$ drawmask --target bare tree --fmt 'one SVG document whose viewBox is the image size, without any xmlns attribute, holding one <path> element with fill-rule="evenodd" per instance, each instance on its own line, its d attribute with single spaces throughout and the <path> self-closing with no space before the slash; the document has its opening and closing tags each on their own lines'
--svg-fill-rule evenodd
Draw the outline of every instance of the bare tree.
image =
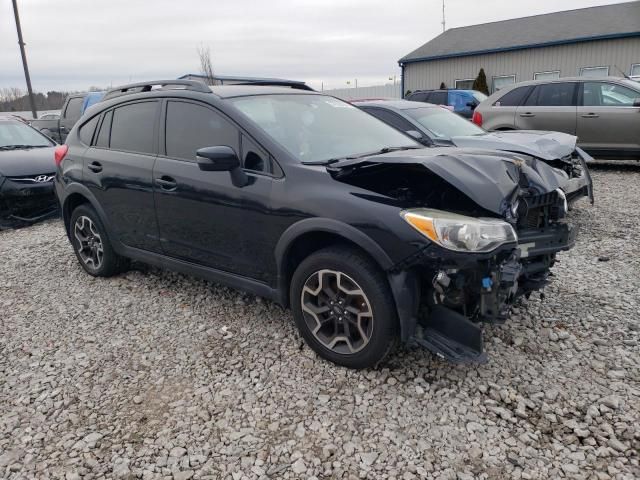
<svg viewBox="0 0 640 480">
<path fill-rule="evenodd" d="M 200 64 L 201 73 L 205 78 L 206 83 L 209 85 L 215 85 L 216 83 L 212 63 L 211 57 L 210 48 L 201 44 L 197 50 L 199 58 Z"/>
</svg>

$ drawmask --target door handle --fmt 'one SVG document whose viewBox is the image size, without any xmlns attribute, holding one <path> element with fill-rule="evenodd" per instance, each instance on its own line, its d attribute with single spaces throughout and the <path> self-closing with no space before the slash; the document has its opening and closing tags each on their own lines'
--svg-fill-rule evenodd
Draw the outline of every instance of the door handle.
<svg viewBox="0 0 640 480">
<path fill-rule="evenodd" d="M 95 161 L 93 162 L 87 166 L 88 169 L 95 173 L 99 173 L 101 172 L 103 168 L 101 164 L 98 162 Z"/>
<path fill-rule="evenodd" d="M 535 117 L 535 114 L 534 114 L 530 112 L 528 112 L 519 114 L 521 117 Z"/>
<path fill-rule="evenodd" d="M 589 113 L 587 114 L 581 115 L 582 118 L 597 118 L 600 116 L 597 114 L 593 113 Z"/>
<path fill-rule="evenodd" d="M 161 177 L 156 179 L 156 184 L 158 185 L 164 190 L 170 191 L 175 190 L 177 186 L 177 182 L 172 178 L 168 176 L 163 176 Z"/>
</svg>

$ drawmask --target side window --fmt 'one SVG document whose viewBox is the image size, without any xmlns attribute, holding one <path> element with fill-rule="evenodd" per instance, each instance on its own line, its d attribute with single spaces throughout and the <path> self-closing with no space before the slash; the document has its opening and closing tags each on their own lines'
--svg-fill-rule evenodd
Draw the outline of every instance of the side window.
<svg viewBox="0 0 640 480">
<path fill-rule="evenodd" d="M 103 120 L 96 138 L 95 145 L 96 147 L 105 148 L 109 148 L 109 139 L 112 120 L 113 110 L 109 110 L 103 117 Z"/>
<path fill-rule="evenodd" d="M 528 94 L 531 90 L 532 87 L 526 86 L 524 87 L 519 87 L 511 90 L 497 100 L 494 104 L 494 106 L 515 107 L 520 106 Z"/>
<path fill-rule="evenodd" d="M 437 92 L 432 92 L 431 96 L 429 97 L 428 102 L 431 103 L 441 105 L 447 105 L 448 103 L 448 92 L 443 92 L 439 91 Z"/>
<path fill-rule="evenodd" d="M 429 95 L 429 92 L 419 92 L 411 95 L 408 99 L 409 100 L 413 101 L 426 102 Z"/>
<path fill-rule="evenodd" d="M 416 127 L 412 125 L 409 121 L 394 113 L 380 108 L 368 108 L 364 110 L 373 115 L 387 124 L 401 131 L 406 132 L 412 130 L 416 130 Z"/>
<path fill-rule="evenodd" d="M 247 136 L 243 134 L 241 137 L 241 151 L 242 165 L 245 169 L 258 172 L 272 173 L 271 163 L 268 154 L 263 150 L 251 139 Z"/>
<path fill-rule="evenodd" d="M 550 106 L 554 107 L 561 106 L 572 106 L 576 105 L 574 99 L 575 83 L 551 83 L 549 84 L 538 85 L 524 104 L 528 106 Z"/>
<path fill-rule="evenodd" d="M 168 101 L 167 106 L 165 134 L 166 156 L 192 161 L 196 160 L 196 151 L 201 148 L 211 146 L 228 146 L 239 152 L 239 130 L 220 114 L 205 106 L 192 103 L 177 101 Z"/>
<path fill-rule="evenodd" d="M 614 84 L 599 82 L 585 82 L 583 88 L 583 106 L 589 106 L 626 107 L 633 106 L 634 100 L 640 96 L 640 94 L 629 88 Z"/>
<path fill-rule="evenodd" d="M 150 102 L 142 102 L 124 105 L 113 110 L 113 117 L 111 126 L 110 145 L 111 149 L 147 154 L 154 154 L 154 128 L 158 102 L 154 101 Z"/>
<path fill-rule="evenodd" d="M 100 115 L 96 115 L 90 120 L 82 125 L 79 130 L 79 137 L 82 143 L 86 145 L 91 145 L 94 134 Z"/>
<path fill-rule="evenodd" d="M 83 97 L 72 97 L 69 101 L 65 110 L 64 115 L 64 119 L 69 119 L 76 120 L 80 118 L 81 114 L 81 109 L 83 102 Z"/>
</svg>

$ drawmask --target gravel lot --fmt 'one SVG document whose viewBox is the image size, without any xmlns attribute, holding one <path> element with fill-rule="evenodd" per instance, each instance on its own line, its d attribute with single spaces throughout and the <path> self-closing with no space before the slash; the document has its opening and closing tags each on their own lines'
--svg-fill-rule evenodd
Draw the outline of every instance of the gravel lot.
<svg viewBox="0 0 640 480">
<path fill-rule="evenodd" d="M 21 230 L 0 232 L 0 478 L 233 478 L 424 478 L 459 479 L 640 478 L 639 454 L 640 444 L 640 166 L 628 163 L 593 169 L 598 204 L 592 208 L 583 200 L 573 214 L 581 229 L 577 248 L 562 255 L 544 302 L 533 297 L 515 309 L 512 320 L 503 326 L 485 329 L 489 363 L 481 367 L 452 366 L 419 349 L 400 349 L 379 371 L 352 372 L 319 360 L 301 341 L 294 328 L 290 313 L 269 302 L 196 279 L 144 268 L 105 281 L 88 277 L 78 265 L 59 222 L 54 221 Z"/>
</svg>

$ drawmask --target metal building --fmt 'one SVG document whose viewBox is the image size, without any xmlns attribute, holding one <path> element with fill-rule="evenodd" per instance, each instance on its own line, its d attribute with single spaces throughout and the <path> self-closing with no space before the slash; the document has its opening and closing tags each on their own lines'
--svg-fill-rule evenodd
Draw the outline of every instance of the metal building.
<svg viewBox="0 0 640 480">
<path fill-rule="evenodd" d="M 640 1 L 629 2 L 560 12 L 450 29 L 403 57 L 399 62 L 402 69 L 402 91 L 439 88 L 443 81 L 448 88 L 470 88 L 480 69 L 484 67 L 490 92 L 509 84 L 526 80 L 556 78 L 570 76 L 622 76 L 620 71 L 640 81 Z"/>
</svg>

